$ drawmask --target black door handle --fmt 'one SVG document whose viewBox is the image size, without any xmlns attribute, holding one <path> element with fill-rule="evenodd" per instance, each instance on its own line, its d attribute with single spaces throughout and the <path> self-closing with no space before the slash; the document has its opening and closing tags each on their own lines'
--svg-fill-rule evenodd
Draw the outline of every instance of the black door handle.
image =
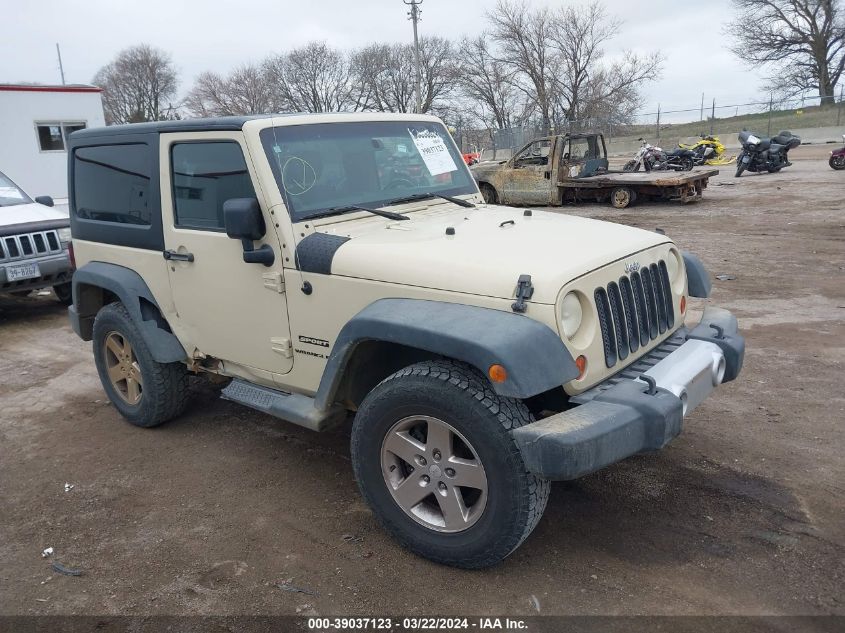
<svg viewBox="0 0 845 633">
<path fill-rule="evenodd" d="M 164 250 L 163 255 L 164 259 L 170 261 L 177 261 L 194 262 L 194 255 L 191 253 L 181 253 L 176 251 L 170 250 Z"/>
</svg>

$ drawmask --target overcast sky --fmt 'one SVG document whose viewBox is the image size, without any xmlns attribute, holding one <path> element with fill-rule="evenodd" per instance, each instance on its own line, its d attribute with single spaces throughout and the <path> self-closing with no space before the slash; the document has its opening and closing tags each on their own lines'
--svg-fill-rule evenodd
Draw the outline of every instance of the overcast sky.
<svg viewBox="0 0 845 633">
<path fill-rule="evenodd" d="M 189 89 L 195 76 L 206 69 L 225 72 L 237 65 L 314 40 L 324 40 L 335 47 L 353 47 L 376 41 L 408 41 L 413 35 L 402 0 L 237 0 L 143 0 L 87 0 L 79 3 L 66 0 L 4 0 L 5 27 L 0 44 L 0 82 L 60 83 L 54 43 L 60 42 L 67 83 L 85 83 L 124 46 L 145 42 L 170 52 L 179 71 L 181 95 Z M 607 54 L 617 54 L 624 49 L 645 52 L 661 49 L 666 58 L 662 79 L 645 87 L 643 112 L 654 112 L 660 102 L 663 110 L 699 107 L 703 91 L 708 103 L 714 96 L 719 104 L 743 103 L 766 95 L 760 73 L 738 61 L 728 50 L 723 26 L 734 18 L 729 0 L 605 0 L 607 10 L 625 20 L 622 31 L 606 48 Z M 484 28 L 484 13 L 495 5 L 495 0 L 423 0 L 420 33 L 454 38 L 476 34 Z M 532 0 L 532 4 L 560 5 L 564 3 Z"/>
</svg>

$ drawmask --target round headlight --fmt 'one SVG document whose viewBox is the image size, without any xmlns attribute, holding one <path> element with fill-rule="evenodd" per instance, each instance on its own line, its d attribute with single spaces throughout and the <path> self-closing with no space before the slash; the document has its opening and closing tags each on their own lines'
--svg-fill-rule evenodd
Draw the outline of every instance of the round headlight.
<svg viewBox="0 0 845 633">
<path fill-rule="evenodd" d="M 58 237 L 61 242 L 69 242 L 71 239 L 71 229 L 66 227 L 64 228 L 59 228 L 57 232 L 58 232 Z"/>
<path fill-rule="evenodd" d="M 677 252 L 672 248 L 669 253 L 669 254 L 666 260 L 667 270 L 669 276 L 670 282 L 674 282 L 677 278 L 680 268 L 679 257 Z"/>
<path fill-rule="evenodd" d="M 574 337 L 581 325 L 583 316 L 582 308 L 580 300 L 574 292 L 570 292 L 564 298 L 561 305 L 561 325 L 564 335 L 570 339 Z"/>
</svg>

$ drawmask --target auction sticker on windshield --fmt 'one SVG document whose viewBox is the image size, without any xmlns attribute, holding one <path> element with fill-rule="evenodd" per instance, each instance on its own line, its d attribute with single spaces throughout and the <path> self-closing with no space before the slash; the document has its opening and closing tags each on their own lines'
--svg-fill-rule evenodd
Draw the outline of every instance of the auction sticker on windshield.
<svg viewBox="0 0 845 633">
<path fill-rule="evenodd" d="M 433 132 L 425 130 L 415 133 L 408 130 L 431 175 L 434 176 L 449 172 L 456 171 L 457 167 L 449 152 L 445 142 L 440 136 Z"/>
</svg>

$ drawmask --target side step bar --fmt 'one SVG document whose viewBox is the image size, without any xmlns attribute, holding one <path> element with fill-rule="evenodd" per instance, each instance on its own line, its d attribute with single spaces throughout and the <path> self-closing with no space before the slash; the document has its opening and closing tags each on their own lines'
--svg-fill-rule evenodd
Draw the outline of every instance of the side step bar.
<svg viewBox="0 0 845 633">
<path fill-rule="evenodd" d="M 327 410 L 320 410 L 315 407 L 313 398 L 300 394 L 285 392 L 258 385 L 236 378 L 220 393 L 223 399 L 232 401 L 315 431 L 322 431 L 343 420 L 347 413 L 341 406 L 334 406 Z"/>
</svg>

